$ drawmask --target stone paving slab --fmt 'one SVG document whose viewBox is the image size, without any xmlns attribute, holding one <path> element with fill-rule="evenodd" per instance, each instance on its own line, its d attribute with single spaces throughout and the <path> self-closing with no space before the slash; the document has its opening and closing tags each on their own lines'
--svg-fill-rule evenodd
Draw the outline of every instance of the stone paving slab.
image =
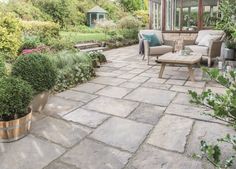
<svg viewBox="0 0 236 169">
<path fill-rule="evenodd" d="M 126 150 L 131 152 L 135 152 L 143 141 L 151 129 L 152 127 L 151 125 L 139 123 L 130 120 L 118 118 L 116 117 L 112 117 L 107 121 L 95 130 L 90 136 L 91 137 L 95 139 L 103 142 L 110 145 L 121 148 L 121 149 Z"/>
<path fill-rule="evenodd" d="M 84 104 L 84 103 L 76 101 L 68 100 L 60 97 L 52 96 L 50 96 L 48 102 L 44 108 L 43 113 L 48 114 L 46 115 L 51 115 L 60 117 L 78 108 Z"/>
<path fill-rule="evenodd" d="M 92 82 L 100 84 L 108 85 L 115 86 L 119 85 L 127 80 L 123 79 L 110 77 L 97 77 L 97 78 L 91 81 Z"/>
<path fill-rule="evenodd" d="M 55 161 L 51 163 L 51 164 L 44 168 L 45 169 L 80 169 L 75 166 L 70 164 L 68 164 L 64 163 L 59 161 Z"/>
<path fill-rule="evenodd" d="M 128 81 L 133 82 L 142 83 L 148 80 L 150 78 L 148 77 L 141 76 L 137 76 L 133 78 Z"/>
<path fill-rule="evenodd" d="M 104 113 L 118 116 L 123 117 L 125 117 L 129 115 L 139 104 L 136 102 L 129 101 L 125 100 L 118 99 L 105 97 L 100 97 L 96 99 L 87 104 L 88 105 L 82 106 L 86 109 L 94 110 L 99 112 L 103 112 Z"/>
<path fill-rule="evenodd" d="M 125 73 L 123 74 L 118 76 L 118 78 L 126 79 L 130 79 L 135 77 L 136 76 L 138 75 L 134 73 Z"/>
<path fill-rule="evenodd" d="M 202 81 L 197 81 L 193 82 L 191 81 L 187 81 L 185 85 L 185 86 L 196 87 L 200 88 L 204 88 L 206 84 L 206 82 Z"/>
<path fill-rule="evenodd" d="M 157 123 L 163 114 L 165 109 L 165 108 L 148 104 L 141 104 L 129 117 L 129 119 L 141 122 L 148 123 L 153 125 L 157 124 Z"/>
<path fill-rule="evenodd" d="M 185 85 L 183 84 L 187 81 L 183 80 L 171 79 L 170 79 L 166 81 L 166 84 L 175 85 Z"/>
<path fill-rule="evenodd" d="M 106 87 L 96 93 L 96 94 L 104 96 L 112 97 L 117 98 L 121 98 L 128 94 L 131 90 L 131 89 L 119 87 L 107 86 L 109 87 Z"/>
<path fill-rule="evenodd" d="M 179 154 L 173 153 L 168 152 L 154 148 L 151 146 L 145 145 L 138 153 L 132 161 L 131 161 L 126 169 L 203 169 L 201 162 L 197 161 L 194 161 L 193 159 L 185 157 Z"/>
<path fill-rule="evenodd" d="M 159 83 L 165 83 L 167 79 L 161 78 L 151 78 L 146 82 Z"/>
<path fill-rule="evenodd" d="M 93 111 L 80 108 L 64 116 L 63 118 L 69 121 L 77 122 L 87 126 L 90 127 L 94 128 L 101 124 L 101 123 L 109 117 L 108 115 L 103 114 Z"/>
<path fill-rule="evenodd" d="M 1 160 L 0 167 L 2 169 L 41 169 L 47 165 L 52 161 L 57 158 L 65 152 L 65 149 L 55 144 L 42 140 L 31 135 L 28 135 L 28 136 L 22 139 L 15 142 L 9 143 L 0 143 L 0 162 Z"/>
<path fill-rule="evenodd" d="M 85 140 L 71 150 L 61 157 L 61 161 L 71 164 L 72 164 L 82 169 L 122 169 L 126 163 L 127 163 L 129 158 L 131 157 L 131 154 L 109 147 L 91 140 L 85 139 Z"/>
<path fill-rule="evenodd" d="M 129 94 L 124 98 L 127 99 L 141 102 L 153 104 L 161 106 L 168 106 L 170 103 L 174 98 L 176 94 L 175 92 L 167 91 L 168 90 L 163 90 L 148 88 L 140 87 Z"/>
<path fill-rule="evenodd" d="M 38 136 L 43 137 L 54 142 L 62 145 L 66 147 L 70 147 L 79 142 L 83 138 L 91 132 L 91 130 L 87 128 L 57 119 L 49 117 L 47 117 L 37 122 L 33 125 L 31 133 L 32 133 Z"/>
<path fill-rule="evenodd" d="M 166 115 L 168 116 L 164 116 L 156 126 L 154 130 L 151 134 L 149 139 L 148 139 L 147 143 L 154 145 L 161 148 L 165 149 L 182 153 L 184 152 L 186 143 L 187 143 L 187 138 L 191 131 L 193 123 L 193 120 L 188 119 L 174 116 L 170 116 Z"/>
<path fill-rule="evenodd" d="M 121 84 L 120 87 L 123 87 L 132 89 L 136 88 L 140 86 L 140 83 L 132 82 L 125 82 Z"/>
<path fill-rule="evenodd" d="M 62 97 L 66 99 L 75 100 L 73 101 L 78 101 L 86 103 L 92 100 L 98 96 L 86 93 L 75 91 L 71 90 L 67 90 L 67 91 L 62 92 L 58 94 L 55 95 L 61 97 Z"/>
<path fill-rule="evenodd" d="M 172 91 L 181 92 L 186 93 L 190 92 L 188 91 L 191 90 L 197 92 L 199 94 L 203 92 L 203 89 L 201 88 L 197 88 L 186 86 L 182 86 L 174 85 L 169 89 Z"/>
<path fill-rule="evenodd" d="M 92 83 L 83 83 L 85 84 L 81 84 L 74 88 L 71 89 L 73 90 L 80 91 L 88 93 L 92 93 L 91 94 L 96 92 L 101 89 L 105 87 L 105 85 L 98 84 Z"/>
<path fill-rule="evenodd" d="M 157 83 L 149 82 L 145 82 L 145 83 L 141 85 L 144 87 L 146 87 L 156 89 L 162 89 L 167 90 L 172 87 L 170 86 L 172 85 Z"/>
</svg>

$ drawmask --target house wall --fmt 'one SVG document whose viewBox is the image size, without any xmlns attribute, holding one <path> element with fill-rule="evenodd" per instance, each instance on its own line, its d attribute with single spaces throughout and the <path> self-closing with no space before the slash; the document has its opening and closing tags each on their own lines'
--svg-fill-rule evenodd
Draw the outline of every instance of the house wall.
<svg viewBox="0 0 236 169">
<path fill-rule="evenodd" d="M 163 33 L 164 37 L 164 39 L 169 40 L 175 40 L 176 42 L 175 50 L 181 50 L 183 45 L 183 40 L 192 40 L 196 39 L 197 35 L 197 33 Z"/>
</svg>

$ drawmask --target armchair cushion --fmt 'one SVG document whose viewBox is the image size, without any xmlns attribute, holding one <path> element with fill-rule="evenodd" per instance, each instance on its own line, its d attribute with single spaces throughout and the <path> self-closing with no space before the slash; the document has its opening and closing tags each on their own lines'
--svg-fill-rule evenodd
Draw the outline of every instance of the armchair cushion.
<svg viewBox="0 0 236 169">
<path fill-rule="evenodd" d="M 222 37 L 221 36 L 208 34 L 209 35 L 207 35 L 201 39 L 199 43 L 197 44 L 201 46 L 205 46 L 209 47 L 210 43 L 210 41 L 213 41 L 218 40 Z"/>
<path fill-rule="evenodd" d="M 209 47 L 205 46 L 193 45 L 187 45 L 186 44 L 185 49 L 188 48 L 194 52 L 195 53 L 201 53 L 202 55 L 206 55 L 207 56 L 209 51 Z"/>
<path fill-rule="evenodd" d="M 164 54 L 168 52 L 172 52 L 173 51 L 173 47 L 172 46 L 162 45 L 163 46 L 158 46 L 150 47 L 150 55 L 160 55 Z"/>
<path fill-rule="evenodd" d="M 198 35 L 196 39 L 195 44 L 199 44 L 199 42 L 207 35 L 209 35 L 218 36 L 220 40 L 224 34 L 224 31 L 220 30 L 200 30 L 198 33 Z"/>
<path fill-rule="evenodd" d="M 148 41 L 149 43 L 149 45 L 150 47 L 155 46 L 161 46 L 161 43 L 157 36 L 154 34 L 143 34 L 144 39 Z"/>
<path fill-rule="evenodd" d="M 143 34 L 147 34 L 145 35 L 150 34 L 155 34 L 160 41 L 162 45 L 164 42 L 162 34 L 162 32 L 158 30 L 140 30 L 140 32 L 139 32 L 142 37 Z"/>
</svg>

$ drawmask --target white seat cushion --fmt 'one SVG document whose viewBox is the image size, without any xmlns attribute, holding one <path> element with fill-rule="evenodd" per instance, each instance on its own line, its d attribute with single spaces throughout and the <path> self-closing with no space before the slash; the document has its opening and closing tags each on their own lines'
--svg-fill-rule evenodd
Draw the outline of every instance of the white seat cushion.
<svg viewBox="0 0 236 169">
<path fill-rule="evenodd" d="M 200 41 L 207 35 L 212 35 L 219 38 L 216 39 L 221 39 L 224 34 L 224 31 L 220 30 L 200 30 L 198 33 L 197 40 L 196 38 L 195 44 L 199 44 Z"/>
<path fill-rule="evenodd" d="M 142 35 L 143 34 L 155 34 L 163 45 L 164 42 L 163 37 L 162 35 L 162 32 L 158 30 L 140 30 L 140 32 L 138 32 Z"/>
<path fill-rule="evenodd" d="M 191 49 L 194 53 L 201 53 L 203 55 L 207 56 L 208 55 L 209 47 L 205 46 L 193 45 L 187 45 L 186 44 L 185 49 L 187 48 Z"/>
<path fill-rule="evenodd" d="M 150 55 L 160 55 L 164 54 L 168 52 L 172 52 L 173 48 L 172 46 L 162 45 L 163 46 L 158 46 L 150 47 Z"/>
</svg>

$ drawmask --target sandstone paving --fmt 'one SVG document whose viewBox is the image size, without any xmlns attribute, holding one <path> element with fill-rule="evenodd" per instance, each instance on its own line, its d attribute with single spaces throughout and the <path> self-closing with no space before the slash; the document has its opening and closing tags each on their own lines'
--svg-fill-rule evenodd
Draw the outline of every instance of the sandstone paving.
<svg viewBox="0 0 236 169">
<path fill-rule="evenodd" d="M 94 93 L 101 89 L 105 87 L 105 85 L 98 84 L 92 83 L 83 83 L 85 84 L 81 84 L 74 88 L 71 89 L 73 90 L 80 91 L 88 93 Z"/>
<path fill-rule="evenodd" d="M 85 139 L 85 140 L 71 150 L 69 151 L 60 158 L 60 160 L 67 163 L 72 164 L 79 168 L 84 169 L 122 169 L 128 161 L 128 160 L 131 156 L 131 154 L 127 152 L 124 152 L 119 150 L 94 141 L 93 140 Z"/>
<path fill-rule="evenodd" d="M 91 81 L 91 82 L 101 84 L 115 86 L 119 85 L 127 80 L 124 79 L 111 77 L 97 77 L 97 78 Z"/>
<path fill-rule="evenodd" d="M 88 105 L 83 106 L 83 108 L 100 112 L 117 116 L 123 117 L 127 117 L 139 104 L 139 103 L 131 101 L 119 99 L 112 98 L 106 97 L 100 97 L 96 99 L 87 104 Z"/>
<path fill-rule="evenodd" d="M 1 160 L 0 167 L 2 169 L 41 169 L 60 156 L 65 152 L 65 149 L 60 146 L 41 139 L 35 137 L 31 135 L 28 135 L 28 136 L 22 139 L 15 142 L 9 143 L 0 143 L 0 162 Z"/>
<path fill-rule="evenodd" d="M 62 92 L 56 95 L 57 96 L 58 96 L 68 99 L 76 101 L 78 101 L 86 103 L 92 100 L 98 96 L 95 95 L 82 92 L 75 91 L 71 90 L 67 90 L 67 91 Z"/>
<path fill-rule="evenodd" d="M 164 116 L 156 126 L 152 133 L 151 133 L 150 137 L 147 142 L 148 143 L 156 146 L 165 149 L 182 153 L 185 151 L 185 146 L 187 143 L 187 138 L 191 131 L 193 123 L 193 120 L 185 118 L 173 116 L 170 116 L 166 115 L 168 116 Z"/>
<path fill-rule="evenodd" d="M 140 87 L 141 88 L 136 89 L 125 97 L 125 99 L 127 99 L 141 102 L 153 104 L 161 106 L 168 106 L 174 98 L 176 94 L 177 93 L 165 90 L 156 89 Z"/>
<path fill-rule="evenodd" d="M 54 142 L 62 145 L 66 147 L 70 147 L 77 143 L 91 132 L 91 130 L 82 126 L 77 125 L 69 122 L 65 122 L 65 121 L 49 117 L 47 117 L 37 122 L 33 125 L 32 130 L 31 132 L 36 135 L 44 138 Z"/>
<path fill-rule="evenodd" d="M 109 117 L 109 115 L 102 114 L 95 111 L 88 110 L 80 108 L 64 116 L 63 118 L 69 121 L 76 122 L 84 125 L 90 127 L 94 128 L 101 124 L 101 123 Z"/>
<path fill-rule="evenodd" d="M 131 152 L 135 152 L 138 148 L 139 146 L 144 140 L 152 128 L 152 126 L 148 124 L 139 123 L 134 121 L 113 117 L 97 128 L 90 136 L 94 139 L 101 141 L 105 143 L 122 149 Z"/>
<path fill-rule="evenodd" d="M 68 100 L 60 97 L 52 96 L 50 97 L 49 97 L 48 101 L 43 110 L 43 114 L 44 113 L 48 115 L 52 115 L 55 116 L 60 117 L 78 108 L 84 104 L 83 102 Z"/>
<path fill-rule="evenodd" d="M 106 87 L 97 92 L 96 94 L 104 96 L 112 97 L 117 98 L 121 98 L 128 94 L 131 90 L 131 89 L 119 87 L 111 86 L 107 86 L 109 87 Z"/>
</svg>

